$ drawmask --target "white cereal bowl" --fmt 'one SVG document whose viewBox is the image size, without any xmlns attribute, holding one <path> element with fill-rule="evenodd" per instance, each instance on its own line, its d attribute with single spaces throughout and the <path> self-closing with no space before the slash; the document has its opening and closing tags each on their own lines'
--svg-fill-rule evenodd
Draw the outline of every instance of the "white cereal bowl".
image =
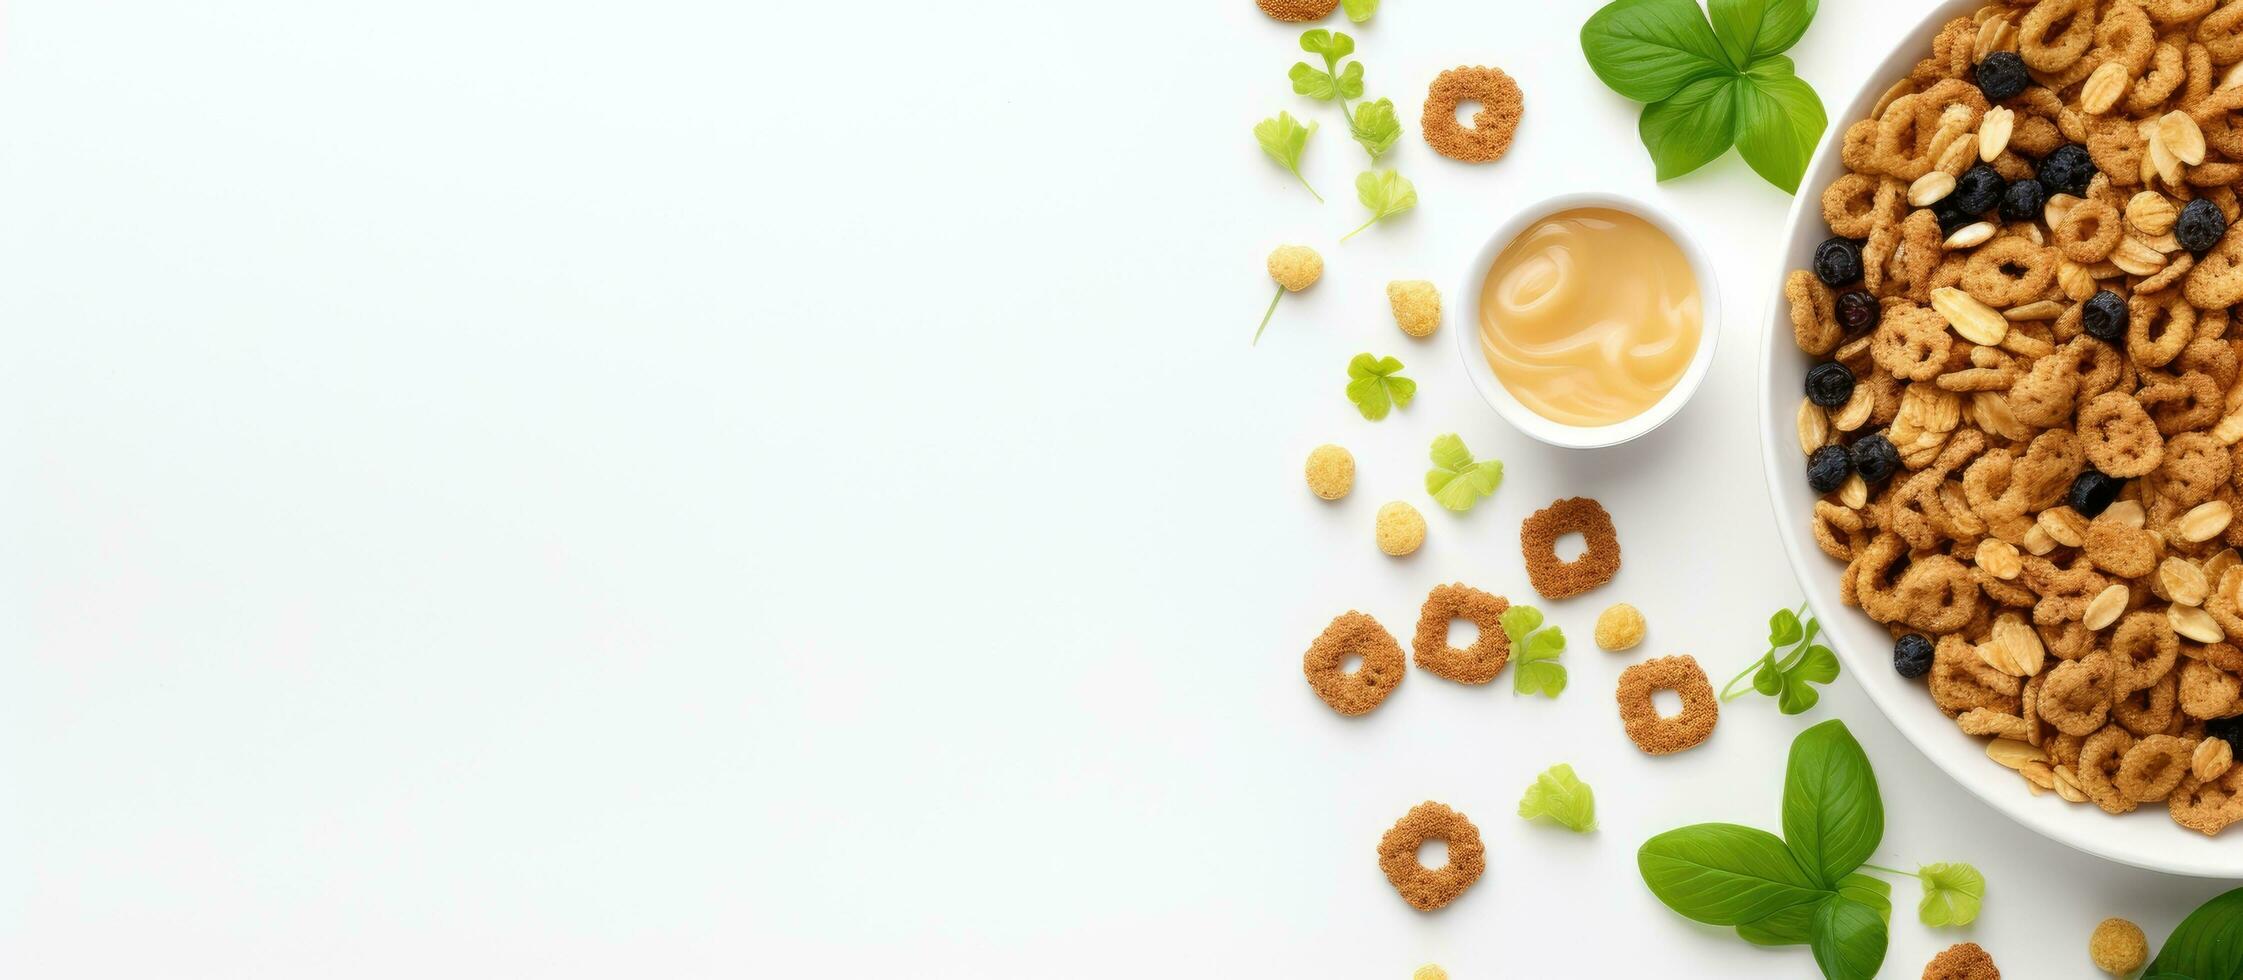
<svg viewBox="0 0 2243 980">
<path fill-rule="evenodd" d="M 2163 805 L 2150 804 L 2126 816 L 2111 816 L 2091 804 L 2068 804 L 2053 793 L 2033 796 L 2023 778 L 1986 757 L 1983 739 L 1965 735 L 1934 706 L 1922 680 L 1902 679 L 1891 666 L 1892 641 L 1886 631 L 1839 598 L 1840 563 L 1825 555 L 1813 541 L 1809 518 L 1816 495 L 1807 486 L 1795 425 L 1806 371 L 1814 361 L 1795 345 L 1780 282 L 1789 270 L 1809 267 L 1813 248 L 1830 235 L 1820 213 L 1820 191 L 1844 171 L 1838 152 L 1846 126 L 1867 116 L 1884 90 L 1930 50 L 1931 39 L 1946 20 L 1971 13 L 1983 0 L 1948 0 L 1895 40 L 1896 46 L 1848 103 L 1832 108 L 1831 123 L 1810 164 L 1788 218 L 1782 266 L 1769 288 L 1760 365 L 1763 456 L 1779 535 L 1809 604 L 1822 620 L 1823 634 L 1876 706 L 1908 740 L 1942 770 L 1990 806 L 2033 831 L 2087 853 L 2124 864 L 2174 874 L 2221 878 L 2243 878 L 2243 842 L 2235 829 L 2215 840 L 2171 822 Z"/>
<path fill-rule="evenodd" d="M 1721 323 L 1720 295 L 1712 263 L 1700 246 L 1666 213 L 1646 203 L 1611 193 L 1583 192 L 1553 196 L 1525 205 L 1496 227 L 1468 265 L 1458 293 L 1460 314 L 1452 330 L 1466 370 L 1482 397 L 1513 427 L 1544 444 L 1573 449 L 1601 448 L 1624 443 L 1645 434 L 1675 415 L 1697 390 L 1711 366 Z M 1658 402 L 1636 416 L 1604 426 L 1579 426 L 1552 421 L 1528 408 L 1505 388 L 1481 351 L 1479 298 L 1486 275 L 1498 255 L 1533 222 L 1557 212 L 1582 207 L 1609 208 L 1641 217 L 1672 239 L 1684 254 L 1694 272 L 1701 301 L 1702 322 L 1699 346 L 1681 378 Z"/>
</svg>

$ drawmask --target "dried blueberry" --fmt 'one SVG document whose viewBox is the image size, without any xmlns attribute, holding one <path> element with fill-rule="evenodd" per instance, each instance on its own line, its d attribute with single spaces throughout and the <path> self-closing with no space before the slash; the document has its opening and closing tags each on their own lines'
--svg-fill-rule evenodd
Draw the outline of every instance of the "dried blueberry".
<svg viewBox="0 0 2243 980">
<path fill-rule="evenodd" d="M 1807 470 L 1809 487 L 1818 493 L 1828 493 L 1836 490 L 1851 472 L 1851 462 L 1846 449 L 1840 446 L 1830 445 L 1818 449 L 1809 457 Z"/>
<path fill-rule="evenodd" d="M 2121 341 L 2128 327 L 2130 315 L 2128 305 L 2116 292 L 2107 289 L 2099 291 L 2083 304 L 2081 326 L 2086 334 L 2115 345 Z"/>
<path fill-rule="evenodd" d="M 1964 211 L 1955 205 L 1955 195 L 1951 195 L 1932 206 L 1933 213 L 1938 222 L 1942 236 L 1950 235 L 1957 229 L 1980 220 L 1979 215 Z"/>
<path fill-rule="evenodd" d="M 1856 472 L 1870 485 L 1876 485 L 1891 477 L 1901 467 L 1901 458 L 1897 449 L 1883 433 L 1875 433 L 1858 440 L 1849 449 L 1850 460 Z"/>
<path fill-rule="evenodd" d="M 1860 280 L 1863 274 L 1861 245 L 1854 240 L 1842 237 L 1833 237 L 1822 242 L 1816 249 L 1813 259 L 1813 271 L 1823 283 L 1832 287 L 1841 287 Z"/>
<path fill-rule="evenodd" d="M 2207 737 L 2218 738 L 2229 743 L 2231 749 L 2243 752 L 2243 716 L 2207 720 L 2204 724 L 2204 733 Z"/>
<path fill-rule="evenodd" d="M 2083 516 L 2092 518 L 2102 513 L 2116 498 L 2124 482 L 2090 468 L 2083 471 L 2076 476 L 2067 495 L 2066 502 L 2077 512 Z"/>
<path fill-rule="evenodd" d="M 2048 192 L 2036 179 L 2019 179 L 2010 183 L 2004 192 L 1999 208 L 2000 217 L 2009 221 L 2027 221 L 2042 218 Z"/>
<path fill-rule="evenodd" d="M 1998 51 L 1990 54 L 1976 65 L 1975 79 L 1985 98 L 1990 102 L 2001 102 L 2021 94 L 2031 82 L 2025 63 L 2017 52 Z"/>
<path fill-rule="evenodd" d="M 2226 230 L 2228 222 L 2223 212 L 2210 199 L 2198 198 L 2188 202 L 2181 210 L 2173 229 L 2174 236 L 2183 247 L 2200 256 L 2215 246 Z"/>
<path fill-rule="evenodd" d="M 1897 638 L 1893 651 L 1893 663 L 1895 671 L 1902 677 L 1912 679 L 1921 677 L 1930 671 L 1934 658 L 1934 646 L 1928 638 L 1920 634 L 1910 633 Z"/>
<path fill-rule="evenodd" d="M 1957 180 L 1955 189 L 1945 200 L 1957 210 L 1975 216 L 1980 216 L 1999 205 L 2006 188 L 2005 180 L 1989 165 L 1981 163 L 1970 168 Z"/>
<path fill-rule="evenodd" d="M 2098 170 L 2084 146 L 2075 143 L 2060 146 L 2041 161 L 2036 177 L 2047 193 L 2084 194 L 2090 180 Z"/>
<path fill-rule="evenodd" d="M 1842 327 L 1849 333 L 1858 333 L 1874 328 L 1880 321 L 1882 307 L 1876 298 L 1868 292 L 1856 290 L 1838 294 L 1835 302 L 1836 316 Z"/>
<path fill-rule="evenodd" d="M 1806 398 L 1815 404 L 1827 408 L 1832 408 L 1842 405 L 1848 401 L 1855 387 L 1856 380 L 1851 370 L 1836 361 L 1816 365 L 1807 372 L 1805 382 Z"/>
</svg>

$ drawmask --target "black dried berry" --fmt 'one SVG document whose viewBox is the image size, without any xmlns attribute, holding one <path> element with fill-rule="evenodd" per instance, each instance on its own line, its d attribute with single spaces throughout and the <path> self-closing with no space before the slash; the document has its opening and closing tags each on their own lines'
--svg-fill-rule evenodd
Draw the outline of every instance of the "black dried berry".
<svg viewBox="0 0 2243 980">
<path fill-rule="evenodd" d="M 1975 80 L 1988 102 L 2001 102 L 2021 94 L 2029 84 L 2031 80 L 2024 62 L 2018 52 L 1998 51 L 1990 54 L 1976 66 Z"/>
<path fill-rule="evenodd" d="M 2243 753 L 2243 716 L 2207 720 L 2204 724 L 2204 734 L 2208 737 L 2218 738 L 2229 743 L 2231 749 Z"/>
<path fill-rule="evenodd" d="M 1854 374 L 1843 364 L 1836 362 L 1827 362 L 1816 365 L 1807 372 L 1805 380 L 1805 393 L 1809 401 L 1826 408 L 1834 408 L 1847 403 L 1857 383 Z"/>
<path fill-rule="evenodd" d="M 2198 198 L 2188 202 L 2181 210 L 2173 229 L 2174 236 L 2183 247 L 2200 256 L 2216 245 L 2226 230 L 2228 223 L 2223 212 L 2210 199 Z"/>
<path fill-rule="evenodd" d="M 1920 634 L 1910 633 L 1902 636 L 1895 642 L 1893 653 L 1893 663 L 1895 671 L 1902 677 L 1912 679 L 1921 677 L 1928 673 L 1933 664 L 1935 647 L 1928 638 Z"/>
<path fill-rule="evenodd" d="M 1858 440 L 1849 447 L 1850 460 L 1856 472 L 1870 485 L 1881 484 L 1899 470 L 1902 461 L 1898 450 L 1883 433 L 1875 433 Z"/>
<path fill-rule="evenodd" d="M 2083 304 L 2081 323 L 2083 331 L 2089 335 L 2106 342 L 2116 344 L 2121 341 L 2128 327 L 2130 315 L 2128 303 L 2112 290 L 2100 290 Z"/>
<path fill-rule="evenodd" d="M 1942 236 L 1950 235 L 1957 229 L 1980 220 L 1980 216 L 1960 209 L 1954 202 L 1955 195 L 1951 194 L 1946 198 L 1932 206 L 1932 210 L 1938 222 Z"/>
<path fill-rule="evenodd" d="M 2077 512 L 2085 517 L 2092 518 L 2102 513 L 2116 499 L 2124 481 L 2090 468 L 2083 471 L 2076 476 L 2068 492 L 2066 502 Z"/>
<path fill-rule="evenodd" d="M 1881 305 L 1875 297 L 1868 292 L 1856 290 L 1838 294 L 1835 302 L 1836 316 L 1842 327 L 1849 333 L 1860 333 L 1874 328 L 1881 320 Z"/>
<path fill-rule="evenodd" d="M 2085 193 L 2088 183 L 2098 170 L 2084 146 L 2074 143 L 2059 147 L 2042 160 L 2036 176 L 2048 194 L 2062 193 L 2080 195 Z"/>
<path fill-rule="evenodd" d="M 2000 217 L 2009 221 L 2028 221 L 2042 218 L 2047 198 L 2047 191 L 2037 180 L 2028 178 L 2012 181 L 2005 190 L 1999 208 Z"/>
<path fill-rule="evenodd" d="M 1807 470 L 1809 487 L 1818 493 L 1828 493 L 1836 490 L 1851 472 L 1850 457 L 1844 447 L 1833 445 L 1820 448 L 1809 457 Z"/>
<path fill-rule="evenodd" d="M 1952 204 L 1955 210 L 1974 216 L 1980 216 L 1998 206 L 2006 189 L 2006 182 L 1991 166 L 1981 163 L 1970 168 L 1957 180 L 1955 190 L 1944 200 Z"/>
<path fill-rule="evenodd" d="M 1849 238 L 1833 237 L 1822 242 L 1816 249 L 1813 259 L 1813 271 L 1823 283 L 1832 287 L 1842 287 L 1860 280 L 1862 276 L 1861 244 Z"/>
</svg>

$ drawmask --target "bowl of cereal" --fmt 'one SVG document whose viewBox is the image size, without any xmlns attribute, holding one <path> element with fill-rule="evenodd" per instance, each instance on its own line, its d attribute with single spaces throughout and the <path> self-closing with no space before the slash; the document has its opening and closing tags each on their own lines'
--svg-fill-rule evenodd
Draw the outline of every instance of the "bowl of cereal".
<svg viewBox="0 0 2243 980">
<path fill-rule="evenodd" d="M 2243 878 L 2243 769 L 2232 756 L 2243 735 L 2243 533 L 2243 465 L 2233 447 L 2243 438 L 2243 347 L 2228 333 L 2228 308 L 2243 302 L 2243 232 L 2229 233 L 2243 179 L 2243 89 L 2220 86 L 2243 52 L 2243 33 L 2156 21 L 2133 4 L 2046 16 L 2069 7 L 1955 0 L 1916 23 L 1849 102 L 1836 105 L 1788 220 L 1784 271 L 1771 295 L 1761 359 L 1763 457 L 1781 540 L 1832 645 L 1881 711 L 1930 760 L 1995 809 L 2049 838 L 2114 861 L 2174 874 Z"/>
</svg>

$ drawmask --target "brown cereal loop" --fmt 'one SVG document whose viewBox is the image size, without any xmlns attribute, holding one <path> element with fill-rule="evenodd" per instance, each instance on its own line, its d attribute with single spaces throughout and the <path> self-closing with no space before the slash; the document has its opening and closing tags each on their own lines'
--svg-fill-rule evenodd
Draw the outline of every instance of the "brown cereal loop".
<svg viewBox="0 0 2243 980">
<path fill-rule="evenodd" d="M 1648 660 L 1625 669 L 1620 677 L 1616 694 L 1625 731 L 1638 748 L 1650 755 L 1667 755 L 1690 749 L 1704 742 L 1711 735 L 1718 719 L 1718 701 L 1704 672 L 1692 656 L 1678 655 Z M 1682 698 L 1683 710 L 1672 718 L 1661 717 L 1651 698 L 1654 690 L 1673 690 Z"/>
<path fill-rule="evenodd" d="M 2157 734 L 2140 739 L 2126 753 L 2118 769 L 2114 784 L 2118 792 L 2134 803 L 2164 801 L 2188 772 L 2194 743 L 2171 735 Z"/>
<path fill-rule="evenodd" d="M 1329 15 L 1338 6 L 1339 0 L 1255 0 L 1257 6 L 1263 13 L 1276 20 L 1290 22 L 1303 22 L 1317 20 Z"/>
<path fill-rule="evenodd" d="M 1510 640 L 1499 619 L 1508 607 L 1507 599 L 1458 583 L 1436 586 L 1424 601 L 1412 645 L 1416 666 L 1446 679 L 1465 684 L 1484 684 L 1494 679 L 1506 664 L 1510 653 Z M 1458 649 L 1447 642 L 1449 625 L 1460 617 L 1478 626 L 1478 636 L 1468 648 Z"/>
<path fill-rule="evenodd" d="M 1315 694 L 1334 710 L 1349 716 L 1363 715 L 1379 706 L 1401 681 L 1406 668 L 1402 649 L 1394 639 L 1373 617 L 1351 610 L 1335 618 L 1306 651 L 1303 660 L 1303 671 Z M 1340 669 L 1351 654 L 1363 658 L 1360 667 L 1351 674 Z"/>
<path fill-rule="evenodd" d="M 1807 270 L 1796 270 L 1787 277 L 1784 288 L 1784 295 L 1789 305 L 1795 340 L 1803 352 L 1818 356 L 1828 355 L 1843 340 L 1844 331 L 1836 319 L 1833 292 Z"/>
<path fill-rule="evenodd" d="M 2045 73 L 2056 72 L 2069 68 L 2083 56 L 2093 40 L 2094 10 L 2092 0 L 2040 0 L 2025 16 L 2020 24 L 2018 36 L 2019 53 L 2029 69 Z"/>
<path fill-rule="evenodd" d="M 1998 309 L 2022 306 L 2040 299 L 2054 282 L 2057 261 L 2054 253 L 2022 236 L 2008 235 L 1996 239 L 1973 251 L 1967 261 L 1961 287 L 1975 298 Z"/>
<path fill-rule="evenodd" d="M 1879 182 L 1874 176 L 1860 173 L 1848 173 L 1835 180 L 1824 192 L 1821 199 L 1825 221 L 1835 235 L 1852 238 L 1867 238 L 1874 229 L 1876 221 L 1875 201 Z"/>
<path fill-rule="evenodd" d="M 2114 815 L 2132 811 L 2139 804 L 2119 790 L 2116 780 L 2126 755 L 2135 745 L 2135 738 L 2119 726 L 2107 726 L 2087 738 L 2081 748 L 2080 758 L 2075 770 L 2080 789 L 2096 805 Z"/>
<path fill-rule="evenodd" d="M 2123 234 L 2122 219 L 2117 209 L 2099 200 L 2089 199 L 2073 207 L 2053 231 L 2055 244 L 2067 259 L 2083 264 L 2099 262 L 2110 255 Z"/>
<path fill-rule="evenodd" d="M 2200 780 L 2192 773 L 2184 776 L 2167 799 L 2170 816 L 2176 823 L 2209 836 L 2215 836 L 2231 824 L 2243 818 L 2243 765 L 2232 765 L 2225 772 L 2210 782 Z"/>
<path fill-rule="evenodd" d="M 1421 132 L 1426 142 L 1441 155 L 1464 162 L 1478 163 L 1495 161 L 1507 153 L 1523 113 L 1523 96 L 1516 82 L 1499 67 L 1461 66 L 1441 72 L 1430 85 L 1421 116 Z M 1465 101 L 1477 101 L 1482 105 L 1469 128 L 1459 125 L 1454 116 L 1458 105 Z"/>
<path fill-rule="evenodd" d="M 2235 234 L 2232 225 L 2229 234 L 2224 234 L 2211 250 L 2200 256 L 2184 281 L 2183 291 L 2189 303 L 2200 309 L 2223 309 L 2243 302 L 2243 235 Z M 2243 3 L 2231 8 L 2243 12 Z"/>
<path fill-rule="evenodd" d="M 2135 398 L 2128 394 L 2112 391 L 2098 396 L 2081 408 L 2078 417 L 2079 435 L 2088 460 L 2105 475 L 2123 478 L 2143 476 L 2154 470 L 2162 460 L 2164 441 L 2154 422 Z"/>
<path fill-rule="evenodd" d="M 1463 814 L 1439 802 L 1425 801 L 1414 807 L 1383 835 L 1378 847 L 1380 869 L 1408 904 L 1423 912 L 1439 909 L 1463 894 L 1485 871 L 1485 850 L 1476 826 Z M 1447 864 L 1437 869 L 1427 869 L 1417 858 L 1418 849 L 1428 840 L 1441 840 L 1447 844 Z"/>
<path fill-rule="evenodd" d="M 1587 592 L 1610 581 L 1620 568 L 1621 554 L 1611 517 L 1596 499 L 1581 497 L 1562 499 L 1528 517 L 1521 526 L 1521 544 L 1531 585 L 1545 598 L 1560 599 Z M 1588 545 L 1583 556 L 1570 562 L 1557 559 L 1554 549 L 1556 540 L 1567 533 L 1580 533 Z"/>
</svg>

